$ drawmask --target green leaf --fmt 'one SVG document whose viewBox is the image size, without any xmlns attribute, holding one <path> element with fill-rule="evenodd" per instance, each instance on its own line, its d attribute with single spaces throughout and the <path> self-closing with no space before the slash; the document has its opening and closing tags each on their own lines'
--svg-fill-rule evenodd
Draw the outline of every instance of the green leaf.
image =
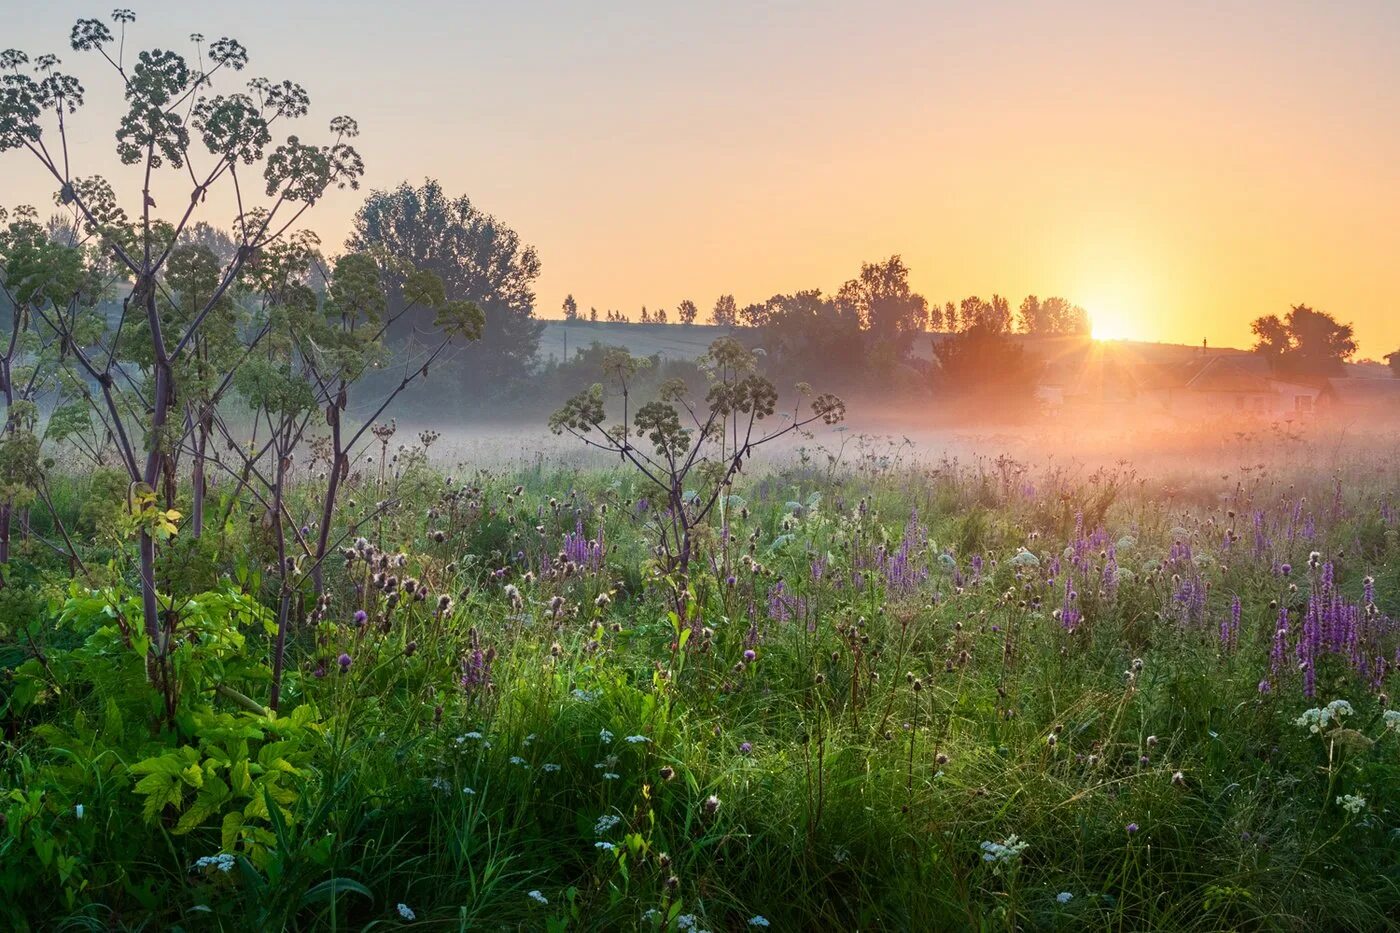
<svg viewBox="0 0 1400 933">
<path fill-rule="evenodd" d="M 357 894 L 372 902 L 374 898 L 372 892 L 364 885 L 350 878 L 339 877 L 326 880 L 312 887 L 301 897 L 300 906 L 306 908 L 321 903 L 330 903 L 343 894 Z"/>
</svg>

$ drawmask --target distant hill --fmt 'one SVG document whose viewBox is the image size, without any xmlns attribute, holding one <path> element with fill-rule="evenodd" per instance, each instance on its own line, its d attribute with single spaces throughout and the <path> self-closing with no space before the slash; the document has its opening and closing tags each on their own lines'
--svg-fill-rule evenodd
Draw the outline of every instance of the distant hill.
<svg viewBox="0 0 1400 933">
<path fill-rule="evenodd" d="M 716 337 L 729 333 L 734 329 L 710 324 L 683 325 L 544 320 L 545 329 L 541 338 L 539 352 L 541 360 L 562 359 L 595 341 L 604 345 L 623 346 L 635 355 L 648 356 L 655 354 L 671 359 L 695 359 L 706 351 Z M 1201 347 L 1128 341 L 1113 341 L 1105 345 L 1119 352 L 1131 352 L 1134 356 L 1156 362 L 1173 361 L 1201 353 Z M 1032 353 L 1044 357 L 1053 357 L 1066 348 L 1083 345 L 1084 338 L 1013 335 L 1016 340 L 1025 342 Z M 913 342 L 911 353 L 915 358 L 932 359 L 932 345 L 950 337 L 947 333 L 931 332 Z M 1228 348 L 1210 348 L 1209 353 L 1239 353 L 1244 351 Z"/>
</svg>

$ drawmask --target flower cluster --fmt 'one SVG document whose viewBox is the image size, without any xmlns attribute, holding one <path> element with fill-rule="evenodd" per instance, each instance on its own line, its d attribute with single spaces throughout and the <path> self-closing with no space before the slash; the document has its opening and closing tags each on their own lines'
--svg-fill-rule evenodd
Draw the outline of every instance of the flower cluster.
<svg viewBox="0 0 1400 933">
<path fill-rule="evenodd" d="M 1311 733 L 1319 733 L 1333 724 L 1340 724 L 1341 719 L 1352 714 L 1354 710 L 1348 701 L 1339 699 L 1329 703 L 1324 707 L 1310 709 L 1306 711 L 1295 720 L 1295 725 L 1308 728 Z"/>
<path fill-rule="evenodd" d="M 990 864 L 995 872 L 999 872 L 1005 867 L 1015 864 L 1029 844 L 1021 839 L 1015 834 L 1011 834 L 1002 842 L 985 841 L 981 843 L 982 857 L 983 861 Z"/>
</svg>

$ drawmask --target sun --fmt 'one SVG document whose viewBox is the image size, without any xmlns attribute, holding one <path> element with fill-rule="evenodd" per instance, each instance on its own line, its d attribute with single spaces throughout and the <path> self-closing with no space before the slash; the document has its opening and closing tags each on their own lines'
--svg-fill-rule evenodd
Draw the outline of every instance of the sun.
<svg viewBox="0 0 1400 933">
<path fill-rule="evenodd" d="M 1110 341 L 1130 339 L 1131 335 L 1131 330 L 1123 316 L 1116 314 L 1111 311 L 1098 310 L 1090 313 L 1090 328 L 1092 338 L 1097 341 Z"/>
</svg>

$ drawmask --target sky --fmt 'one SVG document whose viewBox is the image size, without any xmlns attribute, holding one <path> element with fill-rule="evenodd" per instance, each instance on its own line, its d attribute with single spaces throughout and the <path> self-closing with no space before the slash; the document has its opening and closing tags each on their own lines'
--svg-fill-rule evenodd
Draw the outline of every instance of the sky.
<svg viewBox="0 0 1400 933">
<path fill-rule="evenodd" d="M 973 295 L 1062 295 L 1087 307 L 1101 336 L 1247 347 L 1251 319 L 1305 302 L 1355 324 L 1362 356 L 1378 357 L 1400 347 L 1400 2 L 1389 0 L 1135 4 L 1116 2 L 728 2 L 477 3 L 466 0 L 249 0 L 224 4 L 123 0 L 136 13 L 127 48 L 189 48 L 188 33 L 239 38 L 251 52 L 246 77 L 293 78 L 311 91 L 312 114 L 295 129 L 304 140 L 322 140 L 328 119 L 343 112 L 359 120 L 368 189 L 433 177 L 516 229 L 542 256 L 537 313 L 555 318 L 567 292 L 585 309 L 673 308 L 685 297 L 707 310 L 723 292 L 743 303 L 807 287 L 833 291 L 865 262 L 902 254 L 918 290 L 938 303 Z M 73 154 L 80 174 L 105 173 L 130 200 L 140 181 L 112 155 L 119 93 L 94 56 L 67 48 L 72 20 L 108 12 L 87 2 L 0 0 L 0 46 L 58 54 L 89 88 L 89 105 L 73 122 Z M 0 153 L 0 204 L 48 203 L 53 189 L 24 152 Z M 331 248 L 341 245 L 365 190 L 329 195 L 307 217 Z M 233 202 L 217 193 L 203 206 L 203 218 L 227 227 Z M 173 175 L 165 203 L 181 202 Z"/>
</svg>

